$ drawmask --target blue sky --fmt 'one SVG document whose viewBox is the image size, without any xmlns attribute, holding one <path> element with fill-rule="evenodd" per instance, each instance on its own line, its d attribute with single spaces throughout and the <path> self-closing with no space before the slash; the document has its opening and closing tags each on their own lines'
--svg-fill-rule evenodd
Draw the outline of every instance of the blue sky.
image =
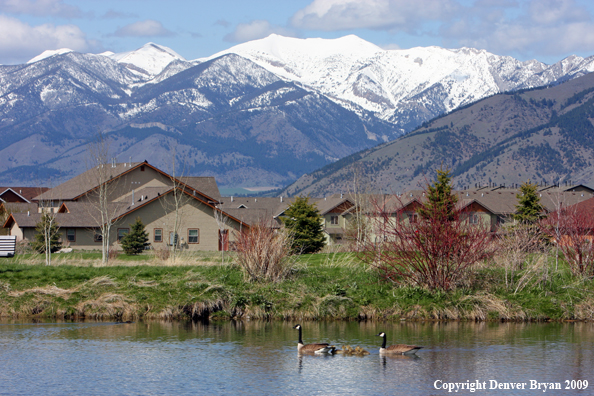
<svg viewBox="0 0 594 396">
<path fill-rule="evenodd" d="M 264 37 L 272 33 L 301 38 L 317 37 L 332 38 L 353 34 L 386 49 L 409 48 L 417 46 L 439 46 L 448 48 L 471 47 L 485 49 L 496 54 L 513 56 L 522 60 L 533 59 L 552 63 L 572 54 L 583 56 L 594 55 L 594 3 L 590 0 L 290 0 L 221 0 L 217 1 L 163 0 L 0 0 L 0 64 L 23 63 L 47 49 L 70 48 L 80 52 L 99 53 L 108 50 L 116 52 L 130 51 L 150 42 L 166 45 L 189 60 L 208 56 L 239 43 Z"/>
</svg>

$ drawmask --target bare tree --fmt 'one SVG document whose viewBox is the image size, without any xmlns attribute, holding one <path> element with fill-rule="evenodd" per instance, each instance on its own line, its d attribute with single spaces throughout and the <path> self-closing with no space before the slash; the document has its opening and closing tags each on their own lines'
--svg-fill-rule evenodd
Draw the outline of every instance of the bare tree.
<svg viewBox="0 0 594 396">
<path fill-rule="evenodd" d="M 370 194 L 367 187 L 367 184 L 364 180 L 360 166 L 356 164 L 353 170 L 353 181 L 351 189 L 348 193 L 348 197 L 353 201 L 354 207 L 351 211 L 351 218 L 347 225 L 346 234 L 347 238 L 353 243 L 353 250 L 358 251 L 364 246 L 369 236 L 370 227 L 367 220 L 368 219 L 365 213 L 370 208 Z"/>
<path fill-rule="evenodd" d="M 515 287 L 515 293 L 520 289 L 520 282 L 524 277 L 517 279 L 517 275 L 524 269 L 533 267 L 533 262 L 536 262 L 540 257 L 537 253 L 541 252 L 542 248 L 542 235 L 537 225 L 523 224 L 516 222 L 504 225 L 500 230 L 501 237 L 497 241 L 497 248 L 494 256 L 494 260 L 497 266 L 504 267 L 506 287 L 510 289 Z"/>
<path fill-rule="evenodd" d="M 102 263 L 107 265 L 109 258 L 111 228 L 116 224 L 117 212 L 117 205 L 114 205 L 110 199 L 112 194 L 115 190 L 119 181 L 111 178 L 113 174 L 111 170 L 113 165 L 110 160 L 109 153 L 109 142 L 103 134 L 99 132 L 94 141 L 88 145 L 89 161 L 87 164 L 89 181 L 95 188 L 88 194 L 89 210 L 89 214 L 93 219 L 99 230 L 102 246 Z"/>
<path fill-rule="evenodd" d="M 178 166 L 176 147 L 175 144 L 171 151 L 171 165 L 168 173 L 172 188 L 170 195 L 171 199 L 165 197 L 161 200 L 161 204 L 166 214 L 173 213 L 173 226 L 170 232 L 170 257 L 174 263 L 180 246 L 179 235 L 179 230 L 181 229 L 183 221 L 183 208 L 190 198 L 185 192 L 186 186 L 181 180 L 183 177 L 185 166 L 184 161 L 181 166 Z"/>
<path fill-rule="evenodd" d="M 42 236 L 43 249 L 36 249 L 39 250 L 43 250 L 45 257 L 45 262 L 47 266 L 51 265 L 52 255 L 52 250 L 54 249 L 59 250 L 55 246 L 58 238 L 60 233 L 56 218 L 57 207 L 56 209 L 51 200 L 41 200 L 37 203 L 41 213 L 41 219 L 37 226 L 37 230 Z"/>
<path fill-rule="evenodd" d="M 224 264 L 224 253 L 227 248 L 229 235 L 229 230 L 231 221 L 219 207 L 220 206 L 216 205 L 214 211 L 214 217 L 216 222 L 218 226 L 219 234 L 218 236 L 219 240 L 221 255 L 221 264 Z"/>
<path fill-rule="evenodd" d="M 32 242 L 32 247 L 36 250 L 45 254 L 45 262 L 47 266 L 51 265 L 52 256 L 53 250 L 59 250 L 60 242 L 59 243 L 60 233 L 60 229 L 56 220 L 59 202 L 56 202 L 51 195 L 43 195 L 43 189 L 39 187 L 37 195 L 42 198 L 37 201 L 38 212 L 41 214 L 40 220 L 37 224 L 36 230 L 39 233 L 36 237 L 36 241 Z M 37 186 L 41 186 L 38 176 Z M 52 184 L 50 180 L 49 185 L 51 186 Z"/>
</svg>

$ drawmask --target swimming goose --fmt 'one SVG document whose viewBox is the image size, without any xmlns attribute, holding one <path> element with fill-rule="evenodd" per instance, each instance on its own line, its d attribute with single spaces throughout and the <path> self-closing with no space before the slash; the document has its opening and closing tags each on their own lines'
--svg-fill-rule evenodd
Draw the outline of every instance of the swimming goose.
<svg viewBox="0 0 594 396">
<path fill-rule="evenodd" d="M 386 333 L 382 332 L 376 335 L 383 338 L 383 342 L 381 347 L 379 350 L 380 355 L 385 354 L 403 354 L 408 355 L 415 354 L 419 349 L 424 348 L 419 346 L 401 344 L 391 345 L 386 348 Z"/>
<path fill-rule="evenodd" d="M 300 324 L 298 324 L 292 328 L 299 330 L 298 351 L 300 353 L 304 353 L 327 354 L 332 354 L 336 348 L 333 346 L 331 346 L 327 343 L 320 343 L 310 344 L 304 345 L 302 339 L 302 328 Z"/>
</svg>

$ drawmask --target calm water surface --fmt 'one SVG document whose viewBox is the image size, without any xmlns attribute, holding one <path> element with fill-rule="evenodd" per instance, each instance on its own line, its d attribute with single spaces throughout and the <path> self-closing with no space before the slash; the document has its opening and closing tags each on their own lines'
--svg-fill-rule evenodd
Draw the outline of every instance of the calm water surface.
<svg viewBox="0 0 594 396">
<path fill-rule="evenodd" d="M 546 324 L 422 323 L 358 323 L 330 322 L 302 323 L 304 342 L 328 342 L 338 345 L 362 346 L 372 353 L 365 357 L 327 356 L 298 356 L 296 351 L 297 331 L 291 328 L 294 322 L 221 322 L 219 323 L 143 322 L 124 324 L 88 322 L 66 323 L 34 323 L 0 322 L 0 395 L 172 395 L 201 394 L 232 395 L 238 394 L 409 395 L 442 395 L 453 394 L 442 388 L 444 383 L 486 382 L 487 389 L 474 394 L 543 394 L 543 390 L 530 390 L 530 380 L 546 383 L 558 383 L 565 389 L 566 380 L 589 380 L 586 390 L 546 390 L 549 395 L 594 395 L 594 323 Z M 378 350 L 381 339 L 374 335 L 385 330 L 391 343 L 410 343 L 424 346 L 416 358 L 402 357 L 379 357 Z M 502 384 L 515 382 L 526 383 L 526 390 L 492 390 L 490 379 Z M 470 394 L 470 390 L 461 390 L 456 394 Z"/>
</svg>

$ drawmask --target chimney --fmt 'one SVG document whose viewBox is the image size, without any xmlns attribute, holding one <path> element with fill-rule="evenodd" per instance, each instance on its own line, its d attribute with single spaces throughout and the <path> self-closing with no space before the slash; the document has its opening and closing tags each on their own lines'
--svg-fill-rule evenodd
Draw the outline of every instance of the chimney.
<svg viewBox="0 0 594 396">
<path fill-rule="evenodd" d="M 232 203 L 234 199 L 232 195 L 231 197 L 231 201 Z"/>
<path fill-rule="evenodd" d="M 134 205 L 134 190 L 132 190 L 132 205 Z"/>
<path fill-rule="evenodd" d="M 280 201 L 282 204 L 283 200 L 283 198 L 281 195 L 280 197 Z"/>
<path fill-rule="evenodd" d="M 28 218 L 30 215 L 30 211 L 28 211 L 27 214 Z"/>
</svg>

